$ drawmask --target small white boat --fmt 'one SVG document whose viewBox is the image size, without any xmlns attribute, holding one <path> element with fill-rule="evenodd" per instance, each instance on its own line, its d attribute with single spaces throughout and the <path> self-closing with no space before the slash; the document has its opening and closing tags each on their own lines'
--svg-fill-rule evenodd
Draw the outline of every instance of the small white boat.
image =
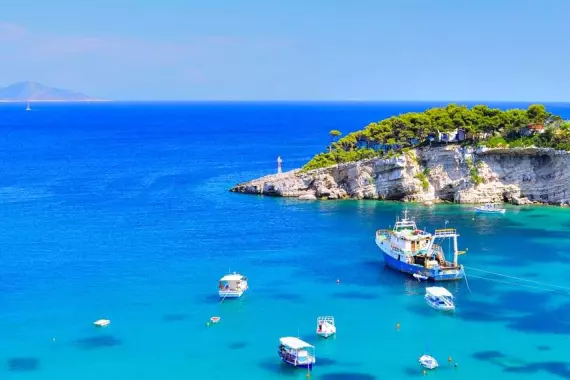
<svg viewBox="0 0 570 380">
<path fill-rule="evenodd" d="M 506 210 L 507 209 L 497 207 L 497 205 L 489 203 L 484 205 L 475 207 L 474 211 L 482 213 L 497 213 L 504 214 Z"/>
<path fill-rule="evenodd" d="M 316 362 L 314 346 L 295 337 L 282 337 L 280 340 L 280 344 L 278 349 L 278 353 L 283 362 L 296 367 L 308 368 L 310 370 L 315 362 Z"/>
<path fill-rule="evenodd" d="M 109 325 L 110 324 L 110 320 L 106 319 L 101 319 L 94 322 L 94 325 L 98 327 L 105 327 Z"/>
<path fill-rule="evenodd" d="M 219 296 L 222 298 L 237 298 L 242 296 L 244 292 L 248 289 L 248 285 L 247 278 L 244 276 L 235 272 L 234 273 L 226 275 L 219 280 Z"/>
<path fill-rule="evenodd" d="M 317 318 L 317 326 L 316 333 L 320 336 L 326 338 L 335 334 L 336 332 L 336 328 L 335 324 L 334 317 L 330 316 L 322 316 Z"/>
<path fill-rule="evenodd" d="M 426 287 L 426 293 L 424 297 L 428 305 L 433 308 L 438 310 L 447 311 L 453 311 L 455 308 L 453 295 L 446 289 L 442 287 Z"/>
<path fill-rule="evenodd" d="M 429 370 L 434 369 L 438 367 L 438 363 L 436 359 L 430 355 L 424 354 L 419 358 L 419 362 L 424 368 L 431 369 Z"/>
<path fill-rule="evenodd" d="M 420 273 L 413 273 L 415 274 L 411 275 L 419 281 L 426 280 L 428 280 L 428 277 L 424 275 L 423 275 Z"/>
<path fill-rule="evenodd" d="M 26 111 L 31 111 L 30 103 L 28 100 L 27 104 Z"/>
</svg>

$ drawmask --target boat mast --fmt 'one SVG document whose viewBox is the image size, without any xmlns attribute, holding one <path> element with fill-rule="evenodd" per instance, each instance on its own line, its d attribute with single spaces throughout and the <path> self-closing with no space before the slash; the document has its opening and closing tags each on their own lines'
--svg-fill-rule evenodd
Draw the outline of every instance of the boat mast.
<svg viewBox="0 0 570 380">
<path fill-rule="evenodd" d="M 458 265 L 458 248 L 457 239 L 457 235 L 456 233 L 453 237 L 454 254 L 453 259 L 453 263 L 455 267 Z"/>
</svg>

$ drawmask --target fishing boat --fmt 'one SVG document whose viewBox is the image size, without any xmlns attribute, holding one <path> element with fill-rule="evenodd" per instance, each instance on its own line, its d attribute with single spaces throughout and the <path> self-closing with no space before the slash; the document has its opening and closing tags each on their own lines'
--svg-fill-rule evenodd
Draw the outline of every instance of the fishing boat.
<svg viewBox="0 0 570 380">
<path fill-rule="evenodd" d="M 320 336 L 326 338 L 335 334 L 336 332 L 336 328 L 335 324 L 334 317 L 330 316 L 322 316 L 317 318 L 317 326 L 316 333 Z"/>
<path fill-rule="evenodd" d="M 506 210 L 503 208 L 498 207 L 496 204 L 489 203 L 487 204 L 483 204 L 485 205 L 475 207 L 474 210 L 476 212 L 483 213 L 487 213 L 504 214 Z"/>
<path fill-rule="evenodd" d="M 436 359 L 430 355 L 424 354 L 419 358 L 419 362 L 424 368 L 429 369 L 434 369 L 438 367 L 438 363 Z"/>
<path fill-rule="evenodd" d="M 311 369 L 316 361 L 315 356 L 315 350 L 314 346 L 295 337 L 282 337 L 279 344 L 278 353 L 283 362 L 293 366 Z"/>
<path fill-rule="evenodd" d="M 451 311 L 455 310 L 455 307 L 453 295 L 446 289 L 442 287 L 426 287 L 426 293 L 424 297 L 428 305 L 433 308 L 438 310 L 447 311 Z"/>
<path fill-rule="evenodd" d="M 219 296 L 222 298 L 237 298 L 242 296 L 244 292 L 248 289 L 248 285 L 247 278 L 244 276 L 235 272 L 231 273 L 233 274 L 228 274 L 222 277 L 219 281 Z"/>
<path fill-rule="evenodd" d="M 459 251 L 457 245 L 458 232 L 451 228 L 439 229 L 433 234 L 418 229 L 414 220 L 407 218 L 408 211 L 406 209 L 402 220 L 397 219 L 394 228 L 390 230 L 377 230 L 376 235 L 376 243 L 383 253 L 384 262 L 386 266 L 401 272 L 409 274 L 420 280 L 425 279 L 433 281 L 458 280 L 464 277 L 464 267 L 458 264 L 458 256 L 465 252 Z M 451 261 L 446 259 L 442 246 L 434 243 L 449 238 L 450 246 L 453 240 L 453 257 Z"/>
</svg>

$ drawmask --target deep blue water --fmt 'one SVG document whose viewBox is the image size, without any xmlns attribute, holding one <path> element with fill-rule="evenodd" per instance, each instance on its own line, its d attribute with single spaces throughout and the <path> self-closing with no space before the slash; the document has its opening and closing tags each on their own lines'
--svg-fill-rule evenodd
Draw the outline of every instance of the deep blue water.
<svg viewBox="0 0 570 380">
<path fill-rule="evenodd" d="M 231 194 L 227 190 L 235 183 L 274 172 L 278 154 L 283 157 L 285 170 L 299 166 L 327 144 L 329 130 L 353 131 L 388 116 L 435 105 L 422 103 L 338 104 L 109 104 L 71 105 L 32 104 L 33 112 L 24 112 L 23 105 L 0 105 L 0 379 L 84 380 L 97 379 L 305 379 L 305 372 L 282 366 L 275 352 L 279 336 L 298 335 L 316 344 L 317 364 L 310 378 L 326 380 L 412 379 L 422 375 L 416 359 L 427 350 L 439 360 L 442 368 L 428 375 L 443 379 L 569 379 L 570 289 L 569 272 L 570 210 L 550 207 L 509 207 L 506 216 L 476 216 L 465 207 L 450 204 L 434 207 L 408 206 L 421 225 L 433 230 L 447 220 L 461 232 L 460 245 L 470 251 L 460 259 L 468 268 L 469 290 L 465 282 L 445 285 L 457 295 L 457 314 L 447 316 L 428 308 L 423 299 L 424 284 L 385 269 L 374 241 L 374 230 L 388 227 L 405 205 L 399 203 L 366 201 L 312 202 Z M 243 299 L 218 302 L 216 281 L 230 268 L 248 275 L 251 289 Z M 334 315 L 339 329 L 336 339 L 316 340 L 315 320 L 318 315 Z M 570 118 L 570 104 L 549 105 L 550 111 Z M 105 329 L 93 329 L 93 320 L 108 317 L 113 323 Z M 504 273 L 534 282 L 492 276 L 474 269 Z M 207 327 L 206 322 L 215 314 L 223 318 L 218 325 Z M 459 367 L 447 366 L 449 355 Z"/>
</svg>

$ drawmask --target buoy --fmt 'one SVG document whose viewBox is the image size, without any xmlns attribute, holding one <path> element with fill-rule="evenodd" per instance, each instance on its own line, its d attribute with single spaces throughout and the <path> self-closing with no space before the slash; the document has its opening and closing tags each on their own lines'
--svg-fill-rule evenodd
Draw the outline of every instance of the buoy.
<svg viewBox="0 0 570 380">
<path fill-rule="evenodd" d="M 56 340 L 56 338 L 52 338 L 52 341 L 55 342 Z"/>
<path fill-rule="evenodd" d="M 340 284 L 340 280 L 338 278 L 336 281 L 337 284 Z"/>
<path fill-rule="evenodd" d="M 455 363 L 454 366 L 456 369 L 458 367 L 458 363 Z"/>
<path fill-rule="evenodd" d="M 210 327 L 210 322 L 207 322 L 206 325 L 208 327 Z"/>
<path fill-rule="evenodd" d="M 400 330 L 400 325 L 398 322 L 396 325 L 396 330 Z"/>
<path fill-rule="evenodd" d="M 448 362 L 452 363 L 450 362 L 452 362 L 452 358 L 450 355 L 448 358 Z"/>
<path fill-rule="evenodd" d="M 424 376 L 427 375 L 427 371 L 425 370 L 423 370 L 423 374 Z"/>
</svg>

